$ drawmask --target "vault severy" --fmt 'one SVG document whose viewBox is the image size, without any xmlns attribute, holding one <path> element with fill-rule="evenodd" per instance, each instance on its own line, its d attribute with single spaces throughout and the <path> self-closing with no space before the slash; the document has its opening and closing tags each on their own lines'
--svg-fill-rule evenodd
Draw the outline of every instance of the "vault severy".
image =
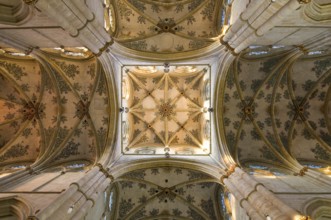
<svg viewBox="0 0 331 220">
<path fill-rule="evenodd" d="M 208 65 L 188 66 L 166 66 L 124 66 L 122 70 L 122 148 L 123 154 L 165 154 L 166 156 L 173 155 L 208 155 L 210 152 L 210 114 L 209 110 L 210 104 L 210 69 Z"/>
</svg>

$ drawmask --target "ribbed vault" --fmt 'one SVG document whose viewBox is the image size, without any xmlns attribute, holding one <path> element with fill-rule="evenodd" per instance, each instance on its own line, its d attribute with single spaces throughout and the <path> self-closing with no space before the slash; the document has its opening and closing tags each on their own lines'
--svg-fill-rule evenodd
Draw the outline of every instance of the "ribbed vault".
<svg viewBox="0 0 331 220">
<path fill-rule="evenodd" d="M 168 155 L 172 154 L 187 155 L 208 155 L 210 152 L 210 113 L 208 110 L 210 106 L 210 69 L 208 65 L 199 65 L 197 66 L 125 66 L 123 70 L 123 83 L 122 104 L 123 108 L 122 119 L 122 125 L 123 133 L 122 137 L 124 154 L 164 154 Z"/>
<path fill-rule="evenodd" d="M 158 53 L 174 53 L 190 51 L 206 47 L 217 40 L 220 32 L 221 12 L 223 1 L 218 1 L 210 0 L 206 1 L 200 0 L 170 1 L 136 0 L 120 0 L 110 2 L 113 8 L 112 21 L 116 20 L 116 28 L 113 34 L 116 41 L 126 47 L 138 51 Z"/>
<path fill-rule="evenodd" d="M 116 198 L 113 202 L 113 206 L 115 210 L 111 219 L 128 219 L 133 220 L 144 219 L 172 219 L 181 220 L 192 219 L 196 220 L 211 219 L 222 219 L 218 199 L 218 190 L 220 186 L 214 182 L 213 178 L 201 172 L 181 168 L 169 167 L 156 167 L 158 168 L 142 169 L 127 173 L 116 180 Z"/>
<path fill-rule="evenodd" d="M 223 115 L 223 127 L 227 145 L 233 157 L 242 165 L 250 162 L 272 164 L 289 167 L 290 164 L 296 164 L 296 161 L 314 168 L 313 164 L 323 166 L 329 164 L 331 157 L 331 134 L 330 123 L 331 113 L 330 108 L 331 86 L 331 65 L 329 56 L 322 56 L 310 55 L 302 56 L 300 52 L 293 50 L 276 55 L 258 55 L 246 54 L 237 58 L 227 73 L 226 81 L 223 93 L 224 97 L 223 105 L 219 113 Z"/>
<path fill-rule="evenodd" d="M 0 122 L 0 163 L 2 167 L 8 165 L 17 165 L 52 166 L 56 164 L 71 163 L 83 163 L 87 165 L 92 164 L 101 157 L 107 145 L 110 130 L 109 123 L 112 113 L 110 112 L 109 93 L 113 91 L 101 66 L 95 57 L 82 58 L 71 55 L 65 57 L 54 53 L 39 52 L 38 59 L 22 55 L 16 56 L 6 53 L 1 57 L 0 68 L 0 83 L 1 87 L 0 96 L 1 113 Z"/>
</svg>

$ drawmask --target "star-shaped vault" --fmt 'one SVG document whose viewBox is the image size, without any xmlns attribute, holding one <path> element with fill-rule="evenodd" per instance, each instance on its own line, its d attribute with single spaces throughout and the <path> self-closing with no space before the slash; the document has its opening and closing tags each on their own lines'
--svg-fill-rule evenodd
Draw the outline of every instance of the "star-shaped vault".
<svg viewBox="0 0 331 220">
<path fill-rule="evenodd" d="M 209 66 L 205 65 L 198 66 L 124 66 L 122 76 L 122 106 L 124 110 L 122 116 L 122 134 L 123 153 L 128 154 L 164 154 L 169 155 L 173 154 L 186 155 L 205 155 L 210 153 L 210 117 L 208 109 L 210 105 L 210 92 Z"/>
</svg>

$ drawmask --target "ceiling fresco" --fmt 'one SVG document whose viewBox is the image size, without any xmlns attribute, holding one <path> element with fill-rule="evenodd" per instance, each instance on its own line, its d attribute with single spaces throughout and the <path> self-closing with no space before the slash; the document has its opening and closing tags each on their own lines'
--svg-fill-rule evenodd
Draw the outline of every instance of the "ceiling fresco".
<svg viewBox="0 0 331 220">
<path fill-rule="evenodd" d="M 190 51 L 203 48 L 208 46 L 217 40 L 220 33 L 219 23 L 221 22 L 220 16 L 222 5 L 222 1 L 208 0 L 163 1 L 143 0 L 120 0 L 118 1 L 113 1 L 114 13 L 111 20 L 113 22 L 116 18 L 116 28 L 115 33 L 113 33 L 115 41 L 128 48 L 139 51 L 158 53 L 173 53 Z"/>
<path fill-rule="evenodd" d="M 43 53 L 39 58 L 40 62 L 31 57 L 21 55 L 15 56 L 7 53 L 2 55 L 0 63 L 0 160 L 1 167 L 7 164 L 47 164 L 47 166 L 76 161 L 84 162 L 87 164 L 91 164 L 102 155 L 108 139 L 110 114 L 109 91 L 106 76 L 101 66 L 94 57 L 78 59 L 75 55 L 71 58 L 58 56 L 54 53 Z M 41 65 L 46 61 L 48 65 Z"/>
<path fill-rule="evenodd" d="M 122 116 L 122 136 L 123 152 L 126 154 L 164 154 L 168 156 L 172 154 L 187 155 L 208 155 L 210 152 L 210 93 L 209 66 L 205 65 L 198 66 L 125 66 L 123 69 L 122 104 L 123 111 Z"/>
<path fill-rule="evenodd" d="M 223 117 L 223 125 L 227 144 L 231 153 L 238 163 L 243 165 L 247 162 L 259 162 L 273 164 L 284 164 L 295 163 L 294 159 L 305 165 L 311 164 L 329 164 L 331 157 L 331 105 L 330 101 L 331 95 L 331 67 L 330 56 L 301 56 L 292 52 L 288 52 L 273 56 L 264 55 L 260 58 L 245 56 L 238 57 L 227 74 L 222 111 Z"/>
<path fill-rule="evenodd" d="M 215 219 L 223 219 L 221 213 L 221 208 L 218 201 L 218 193 L 220 186 L 209 176 L 200 172 L 186 169 L 171 167 L 160 167 L 156 168 L 137 170 L 126 174 L 116 179 L 115 188 L 116 195 L 113 200 L 114 210 L 110 219 L 126 219 L 130 220 L 149 219 L 200 220 Z"/>
</svg>

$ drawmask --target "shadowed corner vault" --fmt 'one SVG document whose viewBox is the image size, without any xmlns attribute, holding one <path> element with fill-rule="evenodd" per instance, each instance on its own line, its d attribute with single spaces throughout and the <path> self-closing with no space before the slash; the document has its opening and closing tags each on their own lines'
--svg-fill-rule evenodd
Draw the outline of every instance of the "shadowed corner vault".
<svg viewBox="0 0 331 220">
<path fill-rule="evenodd" d="M 124 111 L 122 114 L 122 135 L 123 152 L 126 154 L 166 154 L 166 156 L 171 154 L 188 155 L 208 155 L 210 152 L 210 113 L 208 109 L 210 106 L 210 91 L 209 66 L 205 65 L 199 66 L 124 66 L 122 76 L 122 106 Z"/>
</svg>

